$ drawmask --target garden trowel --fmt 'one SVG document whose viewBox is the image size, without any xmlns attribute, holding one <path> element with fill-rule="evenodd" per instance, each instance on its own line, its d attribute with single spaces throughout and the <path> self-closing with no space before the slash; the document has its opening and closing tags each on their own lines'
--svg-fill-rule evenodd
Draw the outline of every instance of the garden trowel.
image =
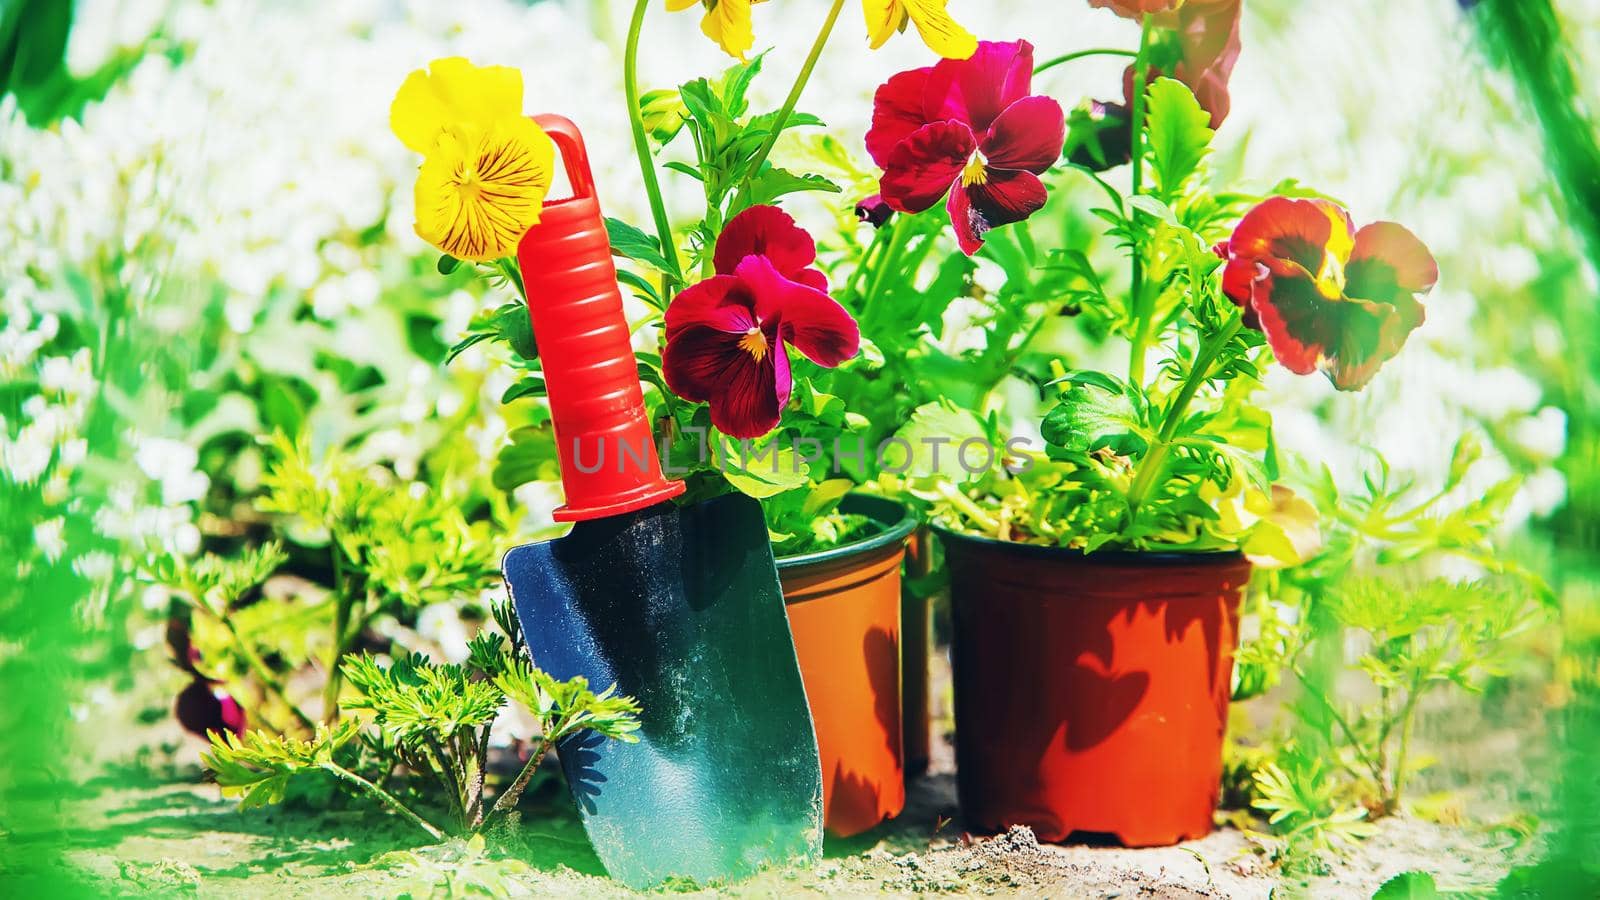
<svg viewBox="0 0 1600 900">
<path fill-rule="evenodd" d="M 542 361 L 567 503 L 553 517 L 575 523 L 568 536 L 514 548 L 503 559 L 504 574 L 534 663 L 558 679 L 584 675 L 597 690 L 612 684 L 641 703 L 639 742 L 629 744 L 582 732 L 558 744 L 559 757 L 594 848 L 609 874 L 633 888 L 648 888 L 674 878 L 705 884 L 740 877 L 765 866 L 817 855 L 821 849 L 821 776 L 816 742 L 762 512 L 756 501 L 738 494 L 684 507 L 671 502 L 684 485 L 664 478 L 653 444 L 608 241 L 581 137 L 572 122 L 558 116 L 535 117 L 562 153 L 574 196 L 548 203 L 519 246 L 519 260 Z"/>
</svg>

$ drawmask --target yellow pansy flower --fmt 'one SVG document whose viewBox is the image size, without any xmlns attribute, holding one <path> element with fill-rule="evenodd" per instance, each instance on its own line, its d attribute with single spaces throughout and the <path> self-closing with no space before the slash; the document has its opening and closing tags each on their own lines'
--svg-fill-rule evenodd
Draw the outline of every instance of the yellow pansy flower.
<svg viewBox="0 0 1600 900">
<path fill-rule="evenodd" d="M 541 128 L 522 113 L 522 79 L 517 69 L 500 66 L 479 67 L 461 58 L 446 58 L 408 76 L 397 93 L 390 112 L 391 129 L 408 148 L 423 155 L 414 191 L 416 233 L 441 251 L 459 259 L 482 263 L 511 255 L 529 227 L 538 222 L 554 169 L 554 145 Z"/>
<path fill-rule="evenodd" d="M 702 5 L 706 11 L 701 21 L 701 31 L 731 56 L 742 60 L 754 43 L 751 8 L 753 4 L 766 0 L 666 0 L 667 10 L 679 11 Z"/>
<path fill-rule="evenodd" d="M 904 31 L 908 24 L 913 24 L 928 47 L 945 58 L 967 59 L 976 51 L 977 39 L 946 12 L 947 0 L 863 0 L 863 9 L 871 47 L 878 49 L 897 31 Z M 742 60 L 754 43 L 750 6 L 763 0 L 666 0 L 668 11 L 678 11 L 701 5 L 706 11 L 701 23 L 702 31 L 732 56 Z"/>
<path fill-rule="evenodd" d="M 863 0 L 863 7 L 871 48 L 878 49 L 897 31 L 903 32 L 909 23 L 914 25 L 925 44 L 942 57 L 954 59 L 967 59 L 973 55 L 977 47 L 976 37 L 954 20 L 946 10 L 947 0 Z"/>
</svg>

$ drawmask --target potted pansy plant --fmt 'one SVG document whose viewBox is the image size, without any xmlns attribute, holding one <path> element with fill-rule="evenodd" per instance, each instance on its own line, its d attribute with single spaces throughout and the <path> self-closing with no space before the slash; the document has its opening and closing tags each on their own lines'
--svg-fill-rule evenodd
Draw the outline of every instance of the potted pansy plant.
<svg viewBox="0 0 1600 900">
<path fill-rule="evenodd" d="M 821 124 L 795 107 L 845 3 L 834 2 L 781 109 L 753 111 L 746 95 L 763 59 L 748 56 L 754 40 L 749 3 L 668 3 L 669 10 L 701 8 L 703 31 L 738 61 L 724 73 L 642 93 L 634 72 L 649 3 L 639 0 L 628 33 L 624 81 L 651 220 L 649 228 L 607 219 L 614 254 L 629 261 L 618 275 L 637 301 L 631 325 L 648 336 L 636 355 L 664 471 L 688 483 L 682 503 L 737 491 L 763 500 L 822 753 L 827 826 L 839 835 L 860 832 L 899 812 L 904 800 L 900 726 L 899 623 L 901 557 L 915 521 L 905 502 L 850 492 L 876 471 L 866 436 L 873 418 L 830 390 L 835 379 L 846 385 L 875 381 L 882 357 L 857 322 L 893 261 L 872 268 L 866 253 L 871 225 L 845 229 L 828 265 L 821 262 L 816 239 L 781 207 L 796 192 L 844 193 L 839 184 L 816 173 L 790 171 L 769 160 L 780 134 Z M 518 240 L 538 218 L 553 166 L 549 138 L 521 114 L 521 82 L 514 70 L 448 58 L 409 78 L 396 100 L 392 121 L 396 135 L 424 156 L 416 187 L 417 233 L 443 252 L 438 269 L 451 278 L 473 269 L 521 293 L 523 287 L 514 257 Z M 450 356 L 486 341 L 496 342 L 517 376 L 502 397 L 514 426 L 495 466 L 495 483 L 505 489 L 554 476 L 556 452 L 546 410 L 536 334 L 531 332 L 523 298 L 479 314 Z M 872 2 L 862 3 L 871 47 L 911 28 L 941 57 L 970 58 L 978 43 L 936 3 Z M 703 189 L 704 205 L 691 216 L 665 206 L 660 178 L 693 178 Z M 444 117 L 455 123 L 448 140 L 415 141 L 416 119 Z M 856 224 L 849 200 L 842 221 Z"/>
<path fill-rule="evenodd" d="M 1269 414 L 1252 400 L 1265 366 L 1327 376 L 1338 390 L 1359 390 L 1424 319 L 1421 301 L 1438 276 L 1423 242 L 1398 223 L 1357 226 L 1341 204 L 1286 181 L 1262 197 L 1208 189 L 1203 168 L 1215 127 L 1227 112 L 1226 77 L 1237 54 L 1238 3 L 1095 0 L 1144 23 L 1121 105 L 1086 105 L 1071 117 L 1065 166 L 1057 165 L 1047 104 L 1028 96 L 1034 66 L 1026 44 L 981 44 L 968 68 L 950 62 L 893 77 L 880 90 L 867 146 L 882 169 L 883 201 L 909 214 L 945 203 L 960 249 L 994 259 L 1012 280 L 1025 280 L 1022 302 L 1049 296 L 1105 349 L 1126 343 L 1126 366 L 1076 366 L 1073 356 L 1027 349 L 1038 323 L 1029 312 L 1019 340 L 991 326 L 977 355 L 997 355 L 1035 382 L 1044 401 L 1036 424 L 1043 446 L 1010 437 L 1017 410 L 961 396 L 918 410 L 896 434 L 910 446 L 959 442 L 1007 449 L 995 465 L 938 465 L 926 455 L 878 480 L 925 501 L 945 553 L 952 590 L 959 794 L 967 821 L 985 829 L 1028 823 L 1043 840 L 1098 833 L 1131 845 L 1168 844 L 1209 831 L 1217 798 L 1240 595 L 1253 566 L 1293 563 L 1316 542 L 1315 510 L 1280 484 Z M 1045 205 L 1050 185 L 1090 179 L 1102 233 L 1046 244 L 1037 220 L 1011 227 Z M 1117 166 L 1120 147 L 1128 178 L 1123 189 L 1096 174 Z"/>
</svg>

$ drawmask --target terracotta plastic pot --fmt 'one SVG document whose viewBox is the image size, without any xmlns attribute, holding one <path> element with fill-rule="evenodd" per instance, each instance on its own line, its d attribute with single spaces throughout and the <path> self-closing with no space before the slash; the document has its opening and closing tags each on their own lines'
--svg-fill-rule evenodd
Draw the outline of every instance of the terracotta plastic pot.
<svg viewBox="0 0 1600 900">
<path fill-rule="evenodd" d="M 934 643 L 932 615 L 932 597 L 916 595 L 907 585 L 902 590 L 902 698 L 905 771 L 908 777 L 920 776 L 926 772 L 930 762 L 931 732 L 931 705 L 929 667 L 930 653 Z M 927 576 L 932 568 L 931 552 L 932 540 L 927 528 L 917 528 L 907 541 L 904 574 L 907 582 Z"/>
<path fill-rule="evenodd" d="M 973 827 L 994 830 L 1025 823 L 1043 840 L 1112 838 L 1129 847 L 1167 845 L 1209 833 L 1220 789 L 1221 759 L 1241 591 L 1249 577 L 1250 565 L 1239 553 L 1085 553 L 961 535 L 939 529 L 952 579 L 953 649 L 959 799 L 965 816 Z"/>
<path fill-rule="evenodd" d="M 906 539 L 917 524 L 913 514 L 899 502 L 865 495 L 849 495 L 841 505 L 842 511 L 867 515 L 883 526 L 879 532 L 860 541 L 824 551 L 780 558 L 777 564 L 821 756 L 825 822 L 829 832 L 842 837 L 861 833 L 898 814 L 905 805 L 902 738 L 900 660 L 901 565 Z"/>
</svg>

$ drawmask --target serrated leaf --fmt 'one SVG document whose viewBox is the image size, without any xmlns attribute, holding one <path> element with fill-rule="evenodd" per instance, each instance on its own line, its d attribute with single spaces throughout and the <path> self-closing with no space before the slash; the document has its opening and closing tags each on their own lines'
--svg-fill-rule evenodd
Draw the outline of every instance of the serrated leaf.
<svg viewBox="0 0 1600 900">
<path fill-rule="evenodd" d="M 797 192 L 816 191 L 840 193 L 841 187 L 822 176 L 810 173 L 798 174 L 776 167 L 769 166 L 750 180 L 750 202 L 754 205 L 768 204 L 780 197 Z"/>
<path fill-rule="evenodd" d="M 612 253 L 641 263 L 666 273 L 673 272 L 657 241 L 638 228 L 618 219 L 607 217 L 605 222 Z"/>
</svg>

